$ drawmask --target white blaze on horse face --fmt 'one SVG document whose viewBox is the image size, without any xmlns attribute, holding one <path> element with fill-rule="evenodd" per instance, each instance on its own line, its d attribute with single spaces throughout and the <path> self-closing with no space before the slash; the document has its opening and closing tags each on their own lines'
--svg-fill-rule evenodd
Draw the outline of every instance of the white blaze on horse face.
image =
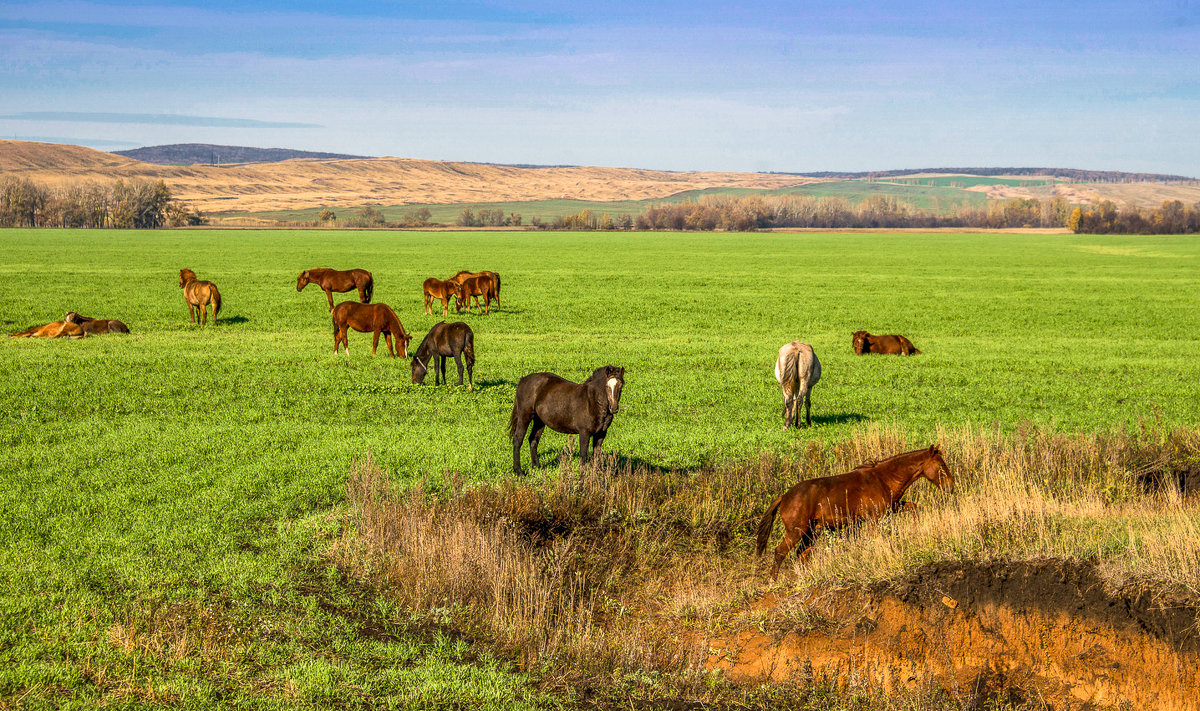
<svg viewBox="0 0 1200 711">
<path fill-rule="evenodd" d="M 615 393 L 615 389 L 619 382 L 615 377 L 607 379 L 607 386 L 609 390 L 609 399 L 611 404 L 615 405 L 617 402 L 617 397 Z"/>
</svg>

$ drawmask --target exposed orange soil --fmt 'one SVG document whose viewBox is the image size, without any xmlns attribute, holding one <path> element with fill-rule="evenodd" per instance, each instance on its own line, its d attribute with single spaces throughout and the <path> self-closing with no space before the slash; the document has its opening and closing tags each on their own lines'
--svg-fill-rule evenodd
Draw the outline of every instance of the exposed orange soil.
<svg viewBox="0 0 1200 711">
<path fill-rule="evenodd" d="M 716 187 L 779 188 L 815 181 L 794 176 L 725 172 L 672 172 L 603 167 L 523 168 L 398 158 L 354 159 L 297 159 L 280 162 L 223 166 L 165 166 L 150 164 L 78 146 L 16 141 L 0 141 L 0 174 L 14 174 L 50 185 L 84 181 L 110 182 L 118 178 L 163 179 L 176 197 L 203 211 L 259 211 L 317 207 L 354 207 L 366 204 L 401 204 L 518 201 L 566 198 L 601 201 L 633 200 L 664 197 L 684 191 Z"/>
</svg>

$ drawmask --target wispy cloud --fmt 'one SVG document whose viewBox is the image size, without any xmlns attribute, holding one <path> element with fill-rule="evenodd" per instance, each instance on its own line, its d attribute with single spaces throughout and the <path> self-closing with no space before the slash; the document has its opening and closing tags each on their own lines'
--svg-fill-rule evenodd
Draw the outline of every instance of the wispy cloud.
<svg viewBox="0 0 1200 711">
<path fill-rule="evenodd" d="M 282 122 L 220 117 L 212 117 L 172 114 L 76 112 L 42 111 L 0 115 L 0 119 L 10 120 L 131 124 L 236 128 L 322 128 L 320 124 L 296 122 Z"/>
</svg>

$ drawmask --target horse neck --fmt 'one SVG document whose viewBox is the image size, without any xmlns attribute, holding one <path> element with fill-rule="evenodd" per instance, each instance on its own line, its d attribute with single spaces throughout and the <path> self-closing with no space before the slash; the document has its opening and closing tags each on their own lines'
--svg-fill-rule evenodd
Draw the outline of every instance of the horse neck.
<svg viewBox="0 0 1200 711">
<path fill-rule="evenodd" d="M 920 457 L 921 452 L 916 452 L 912 460 L 897 461 L 886 460 L 875 466 L 878 470 L 882 466 L 878 473 L 880 479 L 890 491 L 893 503 L 899 501 L 907 490 L 916 480 L 920 475 L 921 469 L 924 459 Z M 902 459 L 906 455 L 900 455 Z"/>
</svg>

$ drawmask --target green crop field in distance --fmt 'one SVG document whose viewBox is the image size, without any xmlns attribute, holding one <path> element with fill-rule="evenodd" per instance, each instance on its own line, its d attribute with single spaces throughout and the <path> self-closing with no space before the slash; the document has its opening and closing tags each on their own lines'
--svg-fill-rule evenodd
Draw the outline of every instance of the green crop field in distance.
<svg viewBox="0 0 1200 711">
<path fill-rule="evenodd" d="M 810 440 L 838 441 L 873 423 L 902 427 L 916 441 L 933 440 L 939 428 L 969 422 L 1012 431 L 1028 421 L 1063 431 L 1092 431 L 1145 422 L 1194 423 L 1200 394 L 1200 241 L 1185 237 L 874 234 L 751 234 L 452 232 L 2 230 L 0 234 L 0 323 L 9 332 L 61 318 L 67 310 L 126 321 L 133 334 L 72 340 L 0 339 L 0 478 L 0 700 L 38 707 L 189 703 L 260 708 L 369 704 L 419 707 L 432 701 L 487 707 L 552 705 L 510 666 L 353 587 L 322 555 L 338 539 L 347 472 L 354 458 L 369 455 L 401 485 L 451 471 L 479 481 L 508 477 L 512 453 L 505 432 L 516 383 L 526 373 L 550 370 L 577 381 L 606 363 L 626 367 L 626 388 L 605 448 L 633 463 L 680 467 L 801 451 Z M 312 266 L 369 268 L 376 275 L 375 301 L 389 303 L 418 341 L 442 317 L 423 314 L 421 282 L 471 268 L 502 273 L 502 309 L 489 315 L 462 314 L 476 332 L 476 389 L 411 385 L 407 361 L 369 354 L 369 334 L 350 333 L 350 356 L 335 356 L 325 298 L 315 287 L 296 293 L 296 274 Z M 815 346 L 824 370 L 813 392 L 813 429 L 783 432 L 773 366 L 778 346 L 797 337 Z M 215 328 L 191 327 L 176 276 L 182 266 L 219 285 L 225 305 Z M 850 348 L 851 332 L 905 333 L 924 353 L 914 357 L 857 357 Z M 543 466 L 531 475 L 550 476 L 568 438 L 550 431 L 542 440 Z"/>
</svg>

